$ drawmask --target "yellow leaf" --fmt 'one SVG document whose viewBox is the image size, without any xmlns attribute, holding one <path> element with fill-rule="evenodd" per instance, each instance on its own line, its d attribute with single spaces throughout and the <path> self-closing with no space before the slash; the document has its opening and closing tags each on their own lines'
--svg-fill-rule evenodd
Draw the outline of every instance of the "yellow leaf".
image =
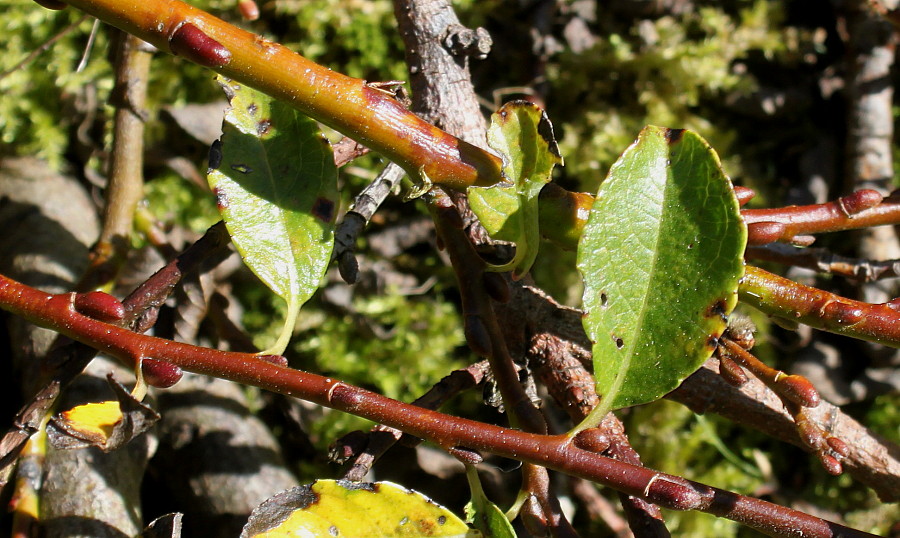
<svg viewBox="0 0 900 538">
<path fill-rule="evenodd" d="M 90 438 L 98 438 L 104 441 L 109 438 L 116 424 L 120 422 L 123 417 L 120 406 L 118 401 L 104 401 L 106 402 L 84 404 L 62 413 L 62 417 L 67 423 L 70 428 L 79 432 Z"/>
</svg>

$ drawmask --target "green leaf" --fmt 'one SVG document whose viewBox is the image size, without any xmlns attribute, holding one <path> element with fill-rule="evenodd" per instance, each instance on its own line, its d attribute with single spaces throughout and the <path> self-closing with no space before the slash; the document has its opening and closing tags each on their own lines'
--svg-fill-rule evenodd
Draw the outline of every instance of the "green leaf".
<svg viewBox="0 0 900 538">
<path fill-rule="evenodd" d="M 281 335 L 267 354 L 281 354 L 287 345 L 300 307 L 317 289 L 330 259 L 338 198 L 336 169 L 331 148 L 314 121 L 298 113 L 292 108 L 246 86 L 218 77 L 232 105 L 226 114 L 222 138 L 211 148 L 208 181 L 216 196 L 218 208 L 237 249 L 250 269 L 274 292 L 288 302 L 288 314 Z"/>
<path fill-rule="evenodd" d="M 419 493 L 389 482 L 357 483 L 341 480 L 317 480 L 311 484 L 290 489 L 267 500 L 254 510 L 240 538 L 266 537 L 271 538 L 300 536 L 381 537 L 460 537 L 473 536 L 464 522 L 451 512 Z"/>
<path fill-rule="evenodd" d="M 723 173 L 716 153 L 694 132 L 650 126 L 641 131 L 638 140 L 623 153 L 601 185 L 578 247 L 578 266 L 585 280 L 583 325 L 593 343 L 593 358 L 597 392 L 602 397 L 601 404 L 578 429 L 598 423 L 609 410 L 650 402 L 670 392 L 710 356 L 726 326 L 726 318 L 736 304 L 738 282 L 743 273 L 743 254 L 746 243 L 746 231 L 729 178 Z"/>
<path fill-rule="evenodd" d="M 488 144 L 503 157 L 503 174 L 513 185 L 497 185 L 486 188 L 471 187 L 468 191 L 469 201 L 472 209 L 492 238 L 516 243 L 516 256 L 509 263 L 491 268 L 496 271 L 513 270 L 513 278 L 518 279 L 528 272 L 537 255 L 540 237 L 538 223 L 538 196 L 543 186 L 550 181 L 553 167 L 562 162 L 550 122 L 543 111 L 534 104 L 522 100 L 505 104 L 493 117 L 488 133 Z"/>
<path fill-rule="evenodd" d="M 471 501 L 466 505 L 465 510 L 467 518 L 466 522 L 474 526 L 474 528 L 482 532 L 486 538 L 517 538 L 511 523 L 502 510 L 488 499 L 484 492 L 479 479 L 476 467 L 472 465 L 466 465 L 466 474 L 472 495 Z"/>
</svg>

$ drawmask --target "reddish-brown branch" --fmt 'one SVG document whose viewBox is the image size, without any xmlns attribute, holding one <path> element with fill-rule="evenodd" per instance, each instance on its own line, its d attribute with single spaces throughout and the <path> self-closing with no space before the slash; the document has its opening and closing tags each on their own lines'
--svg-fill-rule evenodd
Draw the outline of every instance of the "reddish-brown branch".
<svg viewBox="0 0 900 538">
<path fill-rule="evenodd" d="M 752 266 L 747 266 L 739 290 L 741 300 L 768 314 L 805 324 L 818 329 L 900 348 L 900 306 L 893 303 L 871 304 L 846 298 L 815 288 L 803 285 Z"/>
<path fill-rule="evenodd" d="M 209 14 L 177 0 L 146 0 L 139 2 L 122 2 L 118 0 L 70 0 L 69 4 L 152 44 L 161 50 L 173 52 L 292 105 L 302 112 L 328 125 L 399 164 L 414 178 L 424 173 L 435 184 L 461 189 L 473 184 L 486 186 L 497 183 L 501 178 L 499 158 L 444 132 L 411 113 L 391 95 L 372 87 L 363 80 L 349 77 L 316 64 L 282 46 L 229 24 Z"/>
<path fill-rule="evenodd" d="M 151 357 L 170 362 L 186 370 L 232 380 L 300 398 L 388 425 L 431 441 L 445 448 L 460 447 L 484 451 L 549 468 L 597 482 L 668 508 L 679 510 L 700 510 L 733 520 L 774 536 L 872 536 L 791 509 L 599 456 L 574 445 L 569 437 L 534 434 L 485 424 L 416 407 L 328 378 L 288 368 L 249 354 L 219 351 L 142 335 L 86 317 L 73 309 L 75 294 L 49 295 L 0 275 L 0 306 L 32 322 L 52 329 L 132 364 L 138 358 Z"/>
</svg>

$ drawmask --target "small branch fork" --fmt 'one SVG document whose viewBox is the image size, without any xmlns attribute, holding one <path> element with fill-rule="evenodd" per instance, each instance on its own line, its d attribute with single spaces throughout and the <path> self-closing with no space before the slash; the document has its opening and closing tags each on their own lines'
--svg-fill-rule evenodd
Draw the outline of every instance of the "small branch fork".
<svg viewBox="0 0 900 538">
<path fill-rule="evenodd" d="M 599 483 L 670 509 L 702 511 L 728 518 L 771 535 L 780 536 L 832 536 L 859 537 L 872 535 L 845 527 L 784 507 L 603 457 L 581 447 L 580 436 L 573 439 L 566 435 L 542 435 L 493 426 L 416 407 L 325 377 L 291 369 L 256 355 L 214 350 L 143 335 L 84 315 L 75 309 L 78 293 L 50 295 L 0 275 L 0 303 L 12 313 L 116 357 L 131 365 L 142 358 L 152 358 L 171 363 L 187 371 L 219 377 L 281 393 L 376 421 L 430 441 L 446 449 L 457 447 L 484 451 L 542 466 Z"/>
</svg>

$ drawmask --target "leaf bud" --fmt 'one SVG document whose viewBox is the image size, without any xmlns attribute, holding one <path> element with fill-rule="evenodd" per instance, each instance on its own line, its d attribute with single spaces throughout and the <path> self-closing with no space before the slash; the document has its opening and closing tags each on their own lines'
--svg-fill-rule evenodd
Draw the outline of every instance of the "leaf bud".
<svg viewBox="0 0 900 538">
<path fill-rule="evenodd" d="M 73 303 L 75 310 L 84 315 L 108 323 L 113 323 L 122 320 L 125 315 L 125 307 L 118 299 L 106 293 L 97 291 L 76 294 Z"/>
<path fill-rule="evenodd" d="M 183 23 L 173 34 L 169 39 L 169 44 L 171 52 L 176 55 L 182 56 L 193 62 L 206 67 L 223 67 L 229 63 L 232 56 L 231 52 L 220 43 L 209 36 L 196 26 L 190 23 Z"/>
</svg>

